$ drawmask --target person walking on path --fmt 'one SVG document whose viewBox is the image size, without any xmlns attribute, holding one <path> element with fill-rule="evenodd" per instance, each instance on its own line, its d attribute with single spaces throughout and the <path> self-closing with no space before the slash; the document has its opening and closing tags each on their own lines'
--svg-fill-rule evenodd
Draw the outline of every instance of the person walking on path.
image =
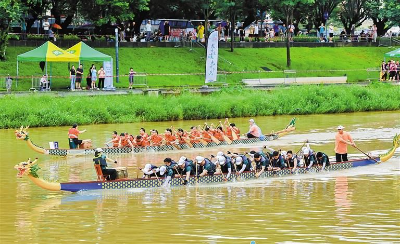
<svg viewBox="0 0 400 244">
<path fill-rule="evenodd" d="M 70 70 L 70 90 L 73 91 L 75 90 L 76 73 L 76 70 L 74 65 L 73 64 Z"/>
<path fill-rule="evenodd" d="M 337 128 L 338 131 L 335 137 L 335 148 L 336 158 L 336 162 L 348 161 L 347 154 L 347 145 L 350 145 L 355 146 L 355 144 L 350 134 L 349 133 L 344 131 L 345 126 L 344 128 L 341 124 Z"/>
</svg>

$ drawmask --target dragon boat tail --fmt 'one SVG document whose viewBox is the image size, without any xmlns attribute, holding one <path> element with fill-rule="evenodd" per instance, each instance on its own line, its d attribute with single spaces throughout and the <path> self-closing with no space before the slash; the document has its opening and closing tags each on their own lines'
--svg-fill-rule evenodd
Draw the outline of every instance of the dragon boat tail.
<svg viewBox="0 0 400 244">
<path fill-rule="evenodd" d="M 33 161 L 29 160 L 26 162 L 22 162 L 13 167 L 18 170 L 17 177 L 27 176 L 37 185 L 45 189 L 53 191 L 67 191 L 74 192 L 86 190 L 117 189 L 148 188 L 160 187 L 164 185 L 165 179 L 160 178 L 156 179 L 151 178 L 149 179 L 119 179 L 111 181 L 93 181 L 79 182 L 57 183 L 48 182 L 40 178 L 37 173 L 40 168 L 37 164 L 37 159 Z M 399 147 L 400 141 L 400 135 L 396 135 L 393 140 L 393 146 L 388 152 L 377 157 L 372 157 L 344 162 L 333 162 L 324 170 L 333 171 L 337 171 L 357 167 L 375 164 L 387 161 L 394 155 L 395 150 Z M 200 178 L 191 177 L 188 183 L 193 185 L 197 184 L 216 183 L 223 183 L 226 179 L 226 174 L 222 175 L 218 175 L 199 177 Z M 278 177 L 292 175 L 292 169 L 285 169 L 280 171 L 268 171 L 262 174 L 259 178 Z M 232 174 L 227 181 L 256 179 L 254 171 L 245 171 L 239 176 Z M 296 174 L 306 174 L 312 172 L 318 172 L 321 170 L 317 168 L 312 168 L 308 170 L 305 168 L 298 168 Z M 172 178 L 169 186 L 182 186 L 184 182 L 182 178 Z"/>
<path fill-rule="evenodd" d="M 206 146 L 201 143 L 194 143 L 191 145 L 186 144 L 166 145 L 157 146 L 137 147 L 132 148 L 130 147 L 112 147 L 102 148 L 105 153 L 110 154 L 118 154 L 133 153 L 150 152 L 165 151 L 185 149 L 190 149 L 192 145 L 194 149 L 195 148 L 207 148 L 212 147 L 225 146 L 229 144 L 224 141 L 219 142 L 221 143 L 209 142 Z M 33 143 L 27 131 L 29 127 L 24 128 L 22 125 L 20 129 L 15 131 L 15 135 L 17 140 L 25 140 L 30 148 L 37 152 L 41 154 L 60 156 L 69 156 L 90 155 L 94 154 L 94 148 L 65 149 L 47 149 L 37 145 Z M 295 130 L 295 124 L 296 118 L 293 118 L 285 129 L 267 134 L 262 138 L 243 138 L 245 139 L 232 140 L 232 145 L 241 144 L 248 144 L 255 143 L 263 141 L 270 141 L 275 140 Z"/>
</svg>

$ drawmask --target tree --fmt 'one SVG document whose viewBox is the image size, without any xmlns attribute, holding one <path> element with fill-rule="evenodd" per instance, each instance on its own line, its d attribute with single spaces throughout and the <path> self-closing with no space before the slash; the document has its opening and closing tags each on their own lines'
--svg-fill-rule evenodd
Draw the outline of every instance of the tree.
<svg viewBox="0 0 400 244">
<path fill-rule="evenodd" d="M 23 12 L 23 9 L 21 4 L 20 1 L 16 0 L 4 0 L 0 1 L 0 60 L 5 60 L 6 58 L 6 50 L 8 42 L 8 34 L 10 29 L 10 25 L 12 21 L 16 21 L 20 19 Z"/>
<path fill-rule="evenodd" d="M 373 21 L 373 22 L 377 27 L 377 35 L 384 35 L 387 31 L 389 29 L 393 26 L 400 24 L 400 3 L 396 2 L 396 0 L 368 0 L 366 6 L 368 11 L 368 15 Z"/>
<path fill-rule="evenodd" d="M 340 19 L 347 33 L 351 33 L 351 28 L 353 25 L 356 27 L 360 26 L 365 20 L 367 17 L 367 9 L 366 2 L 368 1 L 362 0 L 346 0 L 339 4 L 340 10 L 340 14 L 339 12 Z"/>
<path fill-rule="evenodd" d="M 318 0 L 313 4 L 310 19 L 313 23 L 315 28 L 319 28 L 318 27 L 321 23 L 325 23 L 325 21 L 324 14 L 327 13 L 329 17 L 330 16 L 331 16 L 333 11 L 338 5 L 341 1 L 342 0 Z M 301 13 L 304 14 L 305 12 Z"/>
<path fill-rule="evenodd" d="M 50 2 L 51 8 L 51 14 L 55 19 L 55 23 L 61 26 L 62 28 L 61 32 L 65 33 L 67 32 L 67 28 L 71 23 L 77 11 L 77 6 L 80 1 L 81 0 L 51 0 L 51 4 Z M 65 20 L 61 23 L 61 17 L 62 15 L 66 16 Z"/>
<path fill-rule="evenodd" d="M 287 67 L 289 68 L 291 66 L 290 47 L 289 33 L 290 34 L 289 24 L 293 23 L 294 10 L 297 9 L 295 10 L 305 7 L 301 5 L 310 5 L 315 2 L 313 1 L 315 0 L 271 0 L 269 1 L 272 14 L 275 17 L 281 16 L 281 19 L 283 19 L 288 27 L 286 31 L 286 36 L 287 58 Z"/>
<path fill-rule="evenodd" d="M 148 4 L 149 0 L 86 0 L 82 0 L 78 7 L 78 11 L 84 15 L 87 19 L 92 21 L 95 25 L 99 26 L 106 25 L 113 23 L 122 23 L 120 22 L 134 19 L 134 10 L 144 11 L 148 9 Z"/>
<path fill-rule="evenodd" d="M 49 5 L 50 4 L 48 0 L 22 0 L 20 1 L 22 6 L 25 6 L 26 10 L 26 11 L 30 16 L 31 17 L 26 20 L 26 32 L 29 32 L 32 26 L 38 18 L 38 17 L 42 15 L 45 10 L 48 9 Z"/>
</svg>

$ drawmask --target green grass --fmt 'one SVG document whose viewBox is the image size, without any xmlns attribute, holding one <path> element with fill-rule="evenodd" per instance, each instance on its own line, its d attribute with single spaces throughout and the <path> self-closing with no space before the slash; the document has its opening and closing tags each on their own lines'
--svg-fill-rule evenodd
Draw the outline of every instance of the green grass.
<svg viewBox="0 0 400 244">
<path fill-rule="evenodd" d="M 52 94 L 34 94 L 26 96 L 20 96 L 10 95 L 0 98 L 0 128 L 17 128 L 22 124 L 34 127 L 43 126 L 53 126 L 70 125 L 74 123 L 83 124 L 118 123 L 125 123 L 143 121 L 159 121 L 182 120 L 254 116 L 279 115 L 314 114 L 368 111 L 400 110 L 400 87 L 387 84 L 373 83 L 368 86 L 314 86 L 308 85 L 297 87 L 282 87 L 270 91 L 226 88 L 209 95 L 195 94 L 184 92 L 179 95 L 169 95 L 156 97 L 144 95 L 121 95 L 99 96 L 75 96 L 59 97 Z M 96 106 L 85 106 L 91 104 Z"/>
<path fill-rule="evenodd" d="M 204 75 L 194 75 L 168 76 L 159 74 L 171 74 L 204 73 L 204 49 L 196 48 L 192 51 L 187 48 L 120 48 L 120 75 L 127 74 L 131 66 L 135 71 L 153 74 L 147 77 L 148 83 L 150 87 L 173 86 L 200 86 L 204 84 Z M 347 47 L 321 48 L 292 48 L 292 69 L 297 70 L 297 77 L 326 76 L 339 76 L 348 75 L 348 82 L 355 82 L 378 76 L 378 74 L 369 74 L 365 71 L 357 71 L 373 67 L 379 68 L 384 53 L 391 50 L 383 47 Z M 274 73 L 227 74 L 226 83 L 237 83 L 246 78 L 254 78 L 283 77 L 282 71 L 286 69 L 286 48 L 238 48 L 232 53 L 225 49 L 220 49 L 219 70 L 232 72 L 239 71 L 255 71 L 262 70 L 261 67 L 268 67 Z M 25 62 L 20 64 L 20 76 L 26 77 L 19 80 L 18 90 L 29 90 L 31 83 L 31 75 L 41 76 L 42 72 L 37 62 Z M 0 63 L 0 76 L 7 74 L 16 75 L 16 56 L 33 49 L 29 47 L 9 47 L 7 51 L 8 61 Z M 52 85 L 52 89 L 66 89 L 69 85 L 69 72 L 67 63 L 53 63 L 52 68 L 52 76 L 64 76 L 64 78 L 55 78 Z M 116 87 L 128 87 L 128 77 L 121 77 Z M 98 50 L 114 57 L 116 51 L 112 48 L 99 48 Z M 84 62 L 85 74 L 88 68 L 93 63 L 99 68 L 102 64 L 97 62 Z M 327 70 L 345 70 L 332 72 Z M 321 72 L 311 70 L 326 70 Z"/>
</svg>

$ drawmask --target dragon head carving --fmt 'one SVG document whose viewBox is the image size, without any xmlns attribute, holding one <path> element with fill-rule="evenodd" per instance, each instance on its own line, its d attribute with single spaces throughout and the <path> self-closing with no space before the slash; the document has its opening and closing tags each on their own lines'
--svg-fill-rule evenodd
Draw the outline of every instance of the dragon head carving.
<svg viewBox="0 0 400 244">
<path fill-rule="evenodd" d="M 17 140 L 28 140 L 28 134 L 27 129 L 28 131 L 29 126 L 25 127 L 25 129 L 22 125 L 20 128 L 20 129 L 15 131 L 15 135 Z"/>
<path fill-rule="evenodd" d="M 37 164 L 37 157 L 33 162 L 29 157 L 28 161 L 24 162 L 22 162 L 14 166 L 14 167 L 18 172 L 16 176 L 22 178 L 20 177 L 31 175 L 36 178 L 38 178 L 37 172 L 40 168 Z"/>
</svg>

